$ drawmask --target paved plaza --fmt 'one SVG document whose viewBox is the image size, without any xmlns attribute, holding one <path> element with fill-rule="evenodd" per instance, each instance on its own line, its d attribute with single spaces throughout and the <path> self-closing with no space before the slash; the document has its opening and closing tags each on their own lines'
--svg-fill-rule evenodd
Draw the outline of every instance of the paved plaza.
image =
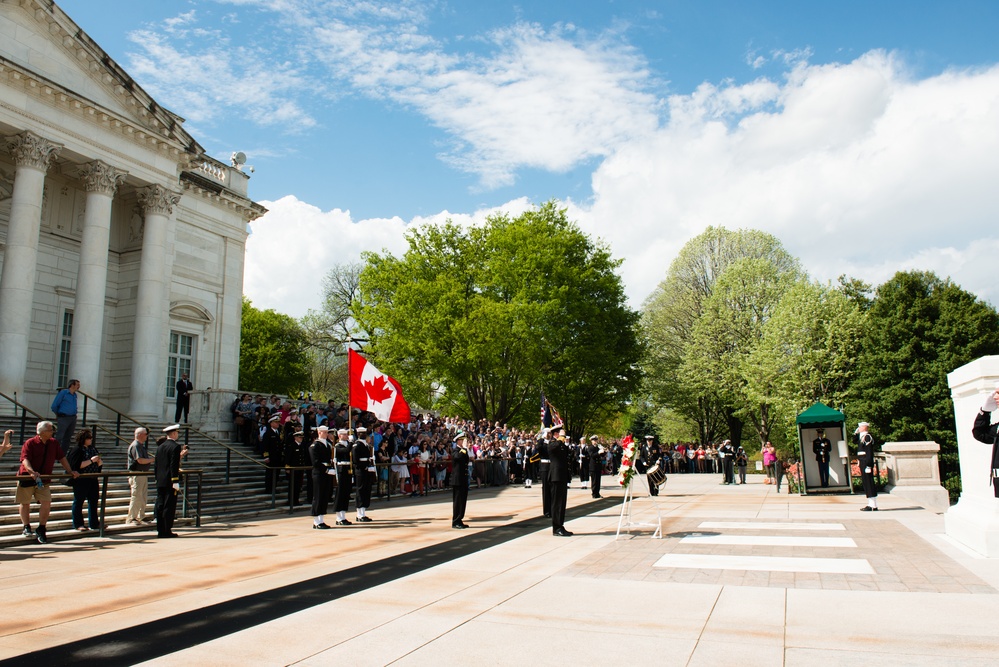
<svg viewBox="0 0 999 667">
<path fill-rule="evenodd" d="M 756 475 L 747 486 L 720 486 L 718 475 L 674 475 L 655 503 L 643 494 L 634 501 L 631 522 L 655 524 L 658 505 L 664 538 L 652 539 L 652 526 L 639 526 L 615 539 L 621 514 L 621 492 L 613 488 L 601 502 L 575 487 L 569 494 L 571 538 L 555 538 L 540 514 L 540 489 L 514 488 L 471 490 L 465 531 L 450 530 L 450 495 L 375 504 L 370 512 L 376 523 L 327 531 L 311 530 L 307 513 L 180 530 L 182 538 L 162 541 L 140 532 L 51 544 L 7 547 L 0 554 L 0 576 L 9 612 L 0 632 L 0 664 L 313 665 L 721 665 L 854 665 L 870 659 L 889 665 L 995 665 L 999 644 L 999 562 L 978 557 L 943 536 L 943 518 L 902 500 L 882 495 L 880 512 L 861 512 L 863 497 L 778 495 Z"/>
</svg>

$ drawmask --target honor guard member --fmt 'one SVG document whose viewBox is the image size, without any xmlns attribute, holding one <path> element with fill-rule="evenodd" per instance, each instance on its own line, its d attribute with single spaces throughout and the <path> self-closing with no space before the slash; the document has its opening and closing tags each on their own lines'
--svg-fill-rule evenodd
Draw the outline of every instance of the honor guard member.
<svg viewBox="0 0 999 667">
<path fill-rule="evenodd" d="M 282 451 L 283 447 L 279 427 L 281 417 L 278 413 L 269 418 L 267 427 L 261 439 L 261 446 L 263 461 L 268 466 L 265 470 L 265 493 L 271 493 L 277 478 L 278 472 L 277 467 L 282 466 Z"/>
<path fill-rule="evenodd" d="M 991 423 L 991 414 L 999 408 L 999 384 L 994 391 L 987 396 L 981 409 L 975 419 L 973 427 L 973 435 L 978 441 L 988 444 L 992 444 L 992 452 L 990 468 L 990 483 L 993 487 L 994 496 L 999 498 L 999 459 L 999 423 L 995 424 Z"/>
<path fill-rule="evenodd" d="M 723 484 L 734 484 L 734 468 L 735 450 L 730 440 L 725 440 L 718 451 L 719 458 L 722 460 L 724 479 Z"/>
<path fill-rule="evenodd" d="M 175 518 L 177 498 L 180 491 L 179 476 L 181 458 L 187 454 L 187 447 L 182 447 L 178 441 L 180 427 L 178 423 L 162 429 L 166 436 L 166 440 L 159 444 L 155 455 L 154 464 L 157 492 L 157 496 L 154 510 L 157 524 L 157 537 L 162 538 L 170 538 L 179 536 L 172 531 Z"/>
<path fill-rule="evenodd" d="M 579 453 L 579 473 L 581 484 L 581 489 L 587 489 L 589 484 L 590 475 L 589 454 L 588 446 L 584 438 L 580 438 Z"/>
<path fill-rule="evenodd" d="M 861 511 L 878 511 L 876 498 L 877 492 L 874 476 L 875 458 L 875 450 L 873 438 L 868 431 L 869 426 L 868 422 L 860 422 L 855 432 L 857 440 L 858 451 L 857 451 L 862 483 L 868 503 Z"/>
<path fill-rule="evenodd" d="M 469 527 L 463 521 L 466 507 L 469 482 L 468 474 L 469 458 L 467 447 L 467 437 L 464 431 L 458 431 L 455 436 L 454 449 L 452 456 L 452 484 L 453 500 L 452 529 L 464 529 Z"/>
<path fill-rule="evenodd" d="M 586 448 L 588 461 L 591 493 L 592 498 L 597 499 L 601 498 L 600 493 L 603 461 L 605 453 L 603 447 L 598 444 L 598 436 L 592 435 L 589 443 Z"/>
<path fill-rule="evenodd" d="M 829 486 L 829 468 L 831 457 L 832 446 L 830 441 L 826 436 L 823 428 L 816 429 L 817 436 L 813 441 L 813 451 L 818 467 L 820 479 L 821 487 L 825 488 Z"/>
<path fill-rule="evenodd" d="M 550 458 L 549 477 L 549 482 L 551 489 L 551 513 L 553 532 L 554 536 L 568 537 L 574 534 L 565 529 L 564 523 L 567 500 L 567 486 L 571 479 L 569 465 L 570 450 L 565 441 L 564 429 L 560 426 L 553 426 L 550 433 L 551 439 L 548 445 L 548 453 Z"/>
<path fill-rule="evenodd" d="M 657 444 L 655 444 L 653 435 L 645 435 L 645 443 L 642 447 L 641 458 L 645 462 L 646 472 L 654 466 L 656 462 L 662 458 L 661 450 Z M 647 480 L 647 484 L 649 488 L 651 496 L 658 496 L 659 489 L 657 485 Z"/>
<path fill-rule="evenodd" d="M 308 451 L 304 443 L 304 431 L 296 431 L 291 434 L 291 441 L 285 443 L 284 454 L 285 468 L 309 466 Z M 289 507 L 293 508 L 301 504 L 300 497 L 305 475 L 303 470 L 288 470 L 288 497 Z M 308 482 L 308 500 L 311 504 L 312 499 L 313 483 L 310 474 Z"/>
<path fill-rule="evenodd" d="M 333 452 L 337 483 L 334 504 L 334 509 L 337 513 L 336 526 L 342 526 L 353 525 L 346 518 L 352 486 L 352 473 L 351 454 L 352 446 L 348 439 L 349 431 L 341 428 L 338 432 L 338 439 Z"/>
<path fill-rule="evenodd" d="M 543 516 L 547 518 L 551 518 L 551 486 L 548 478 L 550 465 L 549 450 L 549 442 L 550 433 L 549 429 L 542 429 L 539 440 L 537 441 L 536 448 L 538 457 L 538 464 L 537 469 L 542 488 L 543 506 Z"/>
<path fill-rule="evenodd" d="M 317 438 L 309 447 L 309 454 L 312 467 L 311 475 L 313 482 L 313 495 L 311 511 L 314 522 L 313 529 L 328 529 L 331 527 L 325 523 L 324 516 L 327 511 L 331 492 L 334 469 L 332 465 L 332 447 L 328 439 L 328 429 L 325 425 L 317 428 Z"/>
<path fill-rule="evenodd" d="M 370 447 L 366 441 L 367 428 L 361 426 L 356 428 L 356 439 L 350 454 L 357 487 L 356 500 L 356 521 L 363 523 L 372 521 L 365 513 L 370 504 L 372 480 L 375 471 L 374 458 Z"/>
</svg>

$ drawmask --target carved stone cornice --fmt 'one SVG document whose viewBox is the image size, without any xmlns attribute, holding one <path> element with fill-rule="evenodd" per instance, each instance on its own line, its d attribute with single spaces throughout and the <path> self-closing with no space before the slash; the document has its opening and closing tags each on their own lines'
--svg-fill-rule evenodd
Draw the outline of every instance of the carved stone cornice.
<svg viewBox="0 0 999 667">
<path fill-rule="evenodd" d="M 146 214 L 155 213 L 166 215 L 172 214 L 174 206 L 179 202 L 181 195 L 165 188 L 159 185 L 153 185 L 137 190 L 137 198 L 140 206 Z"/>
<path fill-rule="evenodd" d="M 119 170 L 99 160 L 85 164 L 80 170 L 80 178 L 84 181 L 86 191 L 99 193 L 113 197 L 126 176 L 127 172 Z"/>
<path fill-rule="evenodd" d="M 20 134 L 6 137 L 7 147 L 14 159 L 15 164 L 19 167 L 23 166 L 37 169 L 43 172 L 47 171 L 52 161 L 58 154 L 62 146 L 37 135 L 30 131 L 25 131 Z"/>
</svg>

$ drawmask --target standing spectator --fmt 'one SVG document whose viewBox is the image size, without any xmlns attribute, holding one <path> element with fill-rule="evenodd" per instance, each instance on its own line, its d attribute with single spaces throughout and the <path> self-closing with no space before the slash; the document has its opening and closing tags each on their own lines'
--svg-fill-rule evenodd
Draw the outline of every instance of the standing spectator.
<svg viewBox="0 0 999 667">
<path fill-rule="evenodd" d="M 746 470 L 748 463 L 748 456 L 743 447 L 739 446 L 735 458 L 735 464 L 738 469 L 739 479 L 739 484 L 744 485 L 746 484 Z"/>
<path fill-rule="evenodd" d="M 73 483 L 74 499 L 71 509 L 72 520 L 74 529 L 83 532 L 100 528 L 100 522 L 98 502 L 99 479 L 95 477 L 79 477 Z M 85 428 L 77 436 L 76 443 L 69 450 L 66 457 L 72 469 L 83 475 L 87 475 L 101 472 L 103 463 L 101 456 L 93 442 L 93 434 Z M 89 528 L 84 523 L 82 511 L 84 501 L 87 501 Z"/>
<path fill-rule="evenodd" d="M 157 524 L 157 537 L 162 538 L 179 537 L 172 530 L 176 513 L 177 497 L 180 491 L 179 476 L 181 458 L 187 455 L 187 447 L 182 447 L 178 441 L 180 428 L 179 424 L 174 424 L 164 428 L 165 440 L 159 443 L 154 459 L 157 494 L 155 509 Z"/>
<path fill-rule="evenodd" d="M 775 471 L 775 463 L 776 459 L 774 446 L 768 441 L 764 446 L 762 454 L 764 467 L 766 472 L 766 484 L 773 484 L 776 478 Z"/>
<path fill-rule="evenodd" d="M 80 382 L 75 379 L 71 379 L 67 387 L 58 392 L 51 406 L 51 410 L 56 416 L 57 429 L 55 435 L 55 439 L 59 444 L 68 446 L 74 436 L 77 419 L 77 392 L 80 387 Z"/>
<path fill-rule="evenodd" d="M 34 535 L 41 544 L 47 543 L 46 525 L 51 506 L 50 476 L 57 460 L 67 472 L 77 479 L 79 473 L 71 468 L 57 440 L 52 437 L 56 427 L 51 421 L 41 421 L 36 426 L 36 436 L 29 439 L 23 444 L 20 457 L 21 461 L 18 476 L 31 476 L 34 480 L 19 480 L 16 495 L 16 501 L 19 506 L 19 513 L 23 526 L 22 536 L 29 538 L 33 535 L 30 524 L 30 505 L 32 498 L 39 503 L 38 517 L 39 521 Z"/>
<path fill-rule="evenodd" d="M 233 409 L 234 422 L 236 429 L 237 439 L 245 446 L 250 446 L 253 442 L 252 434 L 253 430 L 256 426 L 256 422 L 254 414 L 254 405 L 249 394 L 243 394 L 239 400 L 234 404 Z"/>
<path fill-rule="evenodd" d="M 140 525 L 148 523 L 145 517 L 148 500 L 148 477 L 144 475 L 129 476 L 130 500 L 126 524 Z M 134 432 L 134 439 L 128 448 L 127 457 L 127 468 L 129 472 L 148 472 L 154 459 L 149 456 L 147 443 L 148 437 L 148 430 L 143 427 L 137 427 Z"/>
<path fill-rule="evenodd" d="M 392 457 L 390 485 L 394 488 L 398 485 L 397 490 L 398 494 L 403 495 L 407 492 L 405 491 L 406 481 L 409 477 L 408 461 L 406 452 L 404 447 L 400 446 Z"/>
<path fill-rule="evenodd" d="M 181 423 L 181 417 L 183 414 L 183 423 L 189 422 L 189 415 L 190 397 L 189 392 L 193 390 L 193 385 L 188 377 L 188 373 L 184 372 L 178 380 L 176 384 L 176 399 L 175 422 Z"/>
<path fill-rule="evenodd" d="M 375 456 L 378 478 L 377 496 L 380 498 L 389 493 L 390 466 L 391 458 L 388 454 L 387 442 L 384 439 L 380 444 L 376 452 Z"/>
</svg>

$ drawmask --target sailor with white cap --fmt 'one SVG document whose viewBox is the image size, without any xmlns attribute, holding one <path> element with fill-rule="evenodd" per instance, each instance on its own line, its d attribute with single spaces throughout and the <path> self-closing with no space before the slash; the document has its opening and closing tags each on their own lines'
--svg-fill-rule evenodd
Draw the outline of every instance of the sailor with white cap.
<svg viewBox="0 0 999 667">
<path fill-rule="evenodd" d="M 345 429 L 339 429 L 337 433 L 338 439 L 333 449 L 333 455 L 337 481 L 337 486 L 334 499 L 334 509 L 337 513 L 336 526 L 348 526 L 353 524 L 345 518 L 349 505 L 349 500 L 353 483 L 352 477 L 351 450 L 352 446 L 348 439 L 349 431 Z"/>
<path fill-rule="evenodd" d="M 154 464 L 157 493 L 155 508 L 158 537 L 163 538 L 178 537 L 172 530 L 176 511 L 177 497 L 180 491 L 179 476 L 181 458 L 187 454 L 187 448 L 181 446 L 178 442 L 180 427 L 178 423 L 163 428 L 166 438 L 158 447 L 155 455 Z"/>
<path fill-rule="evenodd" d="M 467 436 L 464 431 L 459 430 L 455 435 L 454 442 L 454 448 L 452 456 L 452 484 L 453 500 L 452 529 L 464 529 L 469 527 L 463 521 L 466 507 L 469 481 L 468 470 L 470 460 L 467 450 Z"/>
<path fill-rule="evenodd" d="M 367 429 L 363 426 L 357 426 L 356 431 L 357 435 L 351 451 L 351 460 L 357 487 L 356 498 L 356 521 L 363 523 L 373 521 L 366 515 L 366 511 L 370 505 L 372 480 L 375 473 L 375 460 L 370 446 L 366 440 Z"/>
<path fill-rule="evenodd" d="M 311 512 L 314 522 L 314 529 L 328 529 L 331 527 L 325 523 L 324 516 L 327 511 L 332 487 L 331 476 L 334 471 L 332 464 L 332 448 L 327 438 L 328 434 L 328 426 L 322 425 L 317 428 L 317 439 L 309 446 L 309 454 L 312 467 L 313 493 Z"/>
<path fill-rule="evenodd" d="M 877 490 L 874 477 L 875 459 L 875 448 L 872 435 L 868 432 L 869 423 L 861 421 L 858 425 L 854 433 L 857 438 L 858 453 L 858 462 L 861 472 L 861 478 L 868 504 L 860 511 L 878 511 L 877 502 Z"/>
</svg>

